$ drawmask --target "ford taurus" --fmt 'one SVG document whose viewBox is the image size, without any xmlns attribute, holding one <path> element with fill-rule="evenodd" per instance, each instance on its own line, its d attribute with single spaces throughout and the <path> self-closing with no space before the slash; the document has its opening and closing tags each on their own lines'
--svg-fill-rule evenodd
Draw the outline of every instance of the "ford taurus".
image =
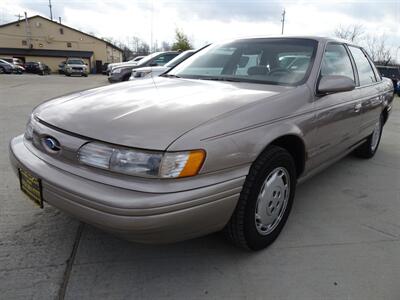
<svg viewBox="0 0 400 300">
<path fill-rule="evenodd" d="M 290 213 L 297 183 L 306 179 L 350 152 L 364 158 L 372 158 L 378 148 L 383 127 L 389 116 L 393 97 L 392 81 L 381 77 L 367 53 L 360 47 L 338 40 L 316 37 L 245 38 L 214 44 L 197 53 L 160 77 L 98 88 L 61 97 L 46 102 L 35 108 L 27 124 L 25 133 L 10 141 L 10 158 L 20 182 L 21 190 L 40 207 L 49 204 L 81 220 L 130 240 L 145 243 L 164 243 L 193 238 L 222 230 L 229 239 L 239 246 L 254 250 L 262 249 L 272 243 L 280 233 Z"/>
</svg>

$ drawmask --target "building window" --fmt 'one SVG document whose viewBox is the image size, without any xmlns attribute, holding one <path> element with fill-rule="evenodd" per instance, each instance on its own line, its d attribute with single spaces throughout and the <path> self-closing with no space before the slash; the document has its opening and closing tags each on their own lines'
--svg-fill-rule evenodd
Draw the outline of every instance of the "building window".
<svg viewBox="0 0 400 300">
<path fill-rule="evenodd" d="M 22 40 L 22 44 L 23 46 L 27 46 L 27 41 L 26 40 Z"/>
<path fill-rule="evenodd" d="M 63 28 L 61 28 L 59 29 L 60 33 L 60 34 L 64 34 Z"/>
<path fill-rule="evenodd" d="M 67 42 L 67 47 L 69 48 L 73 47 L 72 46 L 71 42 Z"/>
</svg>

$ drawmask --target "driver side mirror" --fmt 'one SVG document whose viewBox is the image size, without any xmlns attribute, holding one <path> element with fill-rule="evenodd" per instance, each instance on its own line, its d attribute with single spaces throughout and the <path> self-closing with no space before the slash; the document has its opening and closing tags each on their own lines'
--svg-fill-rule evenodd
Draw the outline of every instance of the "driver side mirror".
<svg viewBox="0 0 400 300">
<path fill-rule="evenodd" d="M 327 75 L 325 76 L 321 76 L 318 83 L 317 92 L 320 94 L 328 94 L 342 92 L 351 91 L 355 89 L 355 82 L 351 79 L 349 77 L 338 75 Z"/>
<path fill-rule="evenodd" d="M 152 67 L 154 66 L 158 66 L 159 65 L 155 62 L 152 62 L 148 65 Z"/>
</svg>

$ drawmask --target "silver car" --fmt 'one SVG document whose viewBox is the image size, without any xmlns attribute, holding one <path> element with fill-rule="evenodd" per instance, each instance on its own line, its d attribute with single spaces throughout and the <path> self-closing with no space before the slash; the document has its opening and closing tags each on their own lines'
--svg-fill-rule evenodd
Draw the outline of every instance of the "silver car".
<svg viewBox="0 0 400 300">
<path fill-rule="evenodd" d="M 134 69 L 133 68 L 132 73 L 129 79 L 130 80 L 136 80 L 148 78 L 152 77 L 156 77 L 164 73 L 173 68 L 180 63 L 189 57 L 193 55 L 196 51 L 197 50 L 188 50 L 183 52 L 174 58 L 166 64 L 162 66 L 151 66 Z"/>
<path fill-rule="evenodd" d="M 89 73 L 89 69 L 87 65 L 82 59 L 76 58 L 68 58 L 65 62 L 63 69 L 63 71 L 66 76 L 77 75 L 87 77 Z"/>
<path fill-rule="evenodd" d="M 388 119 L 393 98 L 393 87 L 390 80 L 382 79 L 363 48 L 332 39 L 313 37 L 240 39 L 215 44 L 197 53 L 161 77 L 94 89 L 65 96 L 46 102 L 34 109 L 24 135 L 16 136 L 10 143 L 10 156 L 23 192 L 40 207 L 49 204 L 86 222 L 130 240 L 145 243 L 164 243 L 193 238 L 222 230 L 229 239 L 241 247 L 256 250 L 266 247 L 276 239 L 286 222 L 294 200 L 296 185 L 352 151 L 362 158 L 372 158 L 377 151 L 383 127 Z"/>
</svg>

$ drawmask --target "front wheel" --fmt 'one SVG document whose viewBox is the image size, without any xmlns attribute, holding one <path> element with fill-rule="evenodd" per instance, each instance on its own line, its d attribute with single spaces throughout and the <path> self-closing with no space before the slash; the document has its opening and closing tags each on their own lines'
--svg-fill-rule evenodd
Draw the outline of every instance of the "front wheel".
<svg viewBox="0 0 400 300">
<path fill-rule="evenodd" d="M 369 159 L 367 158 L 372 158 L 375 154 L 378 148 L 381 138 L 383 126 L 383 117 L 384 116 L 380 115 L 379 120 L 376 122 L 373 133 L 367 138 L 367 140 L 354 151 L 355 155 L 359 157 Z"/>
<path fill-rule="evenodd" d="M 285 149 L 275 146 L 270 146 L 254 163 L 250 170 L 245 182 L 236 208 L 229 222 L 224 229 L 226 236 L 235 244 L 241 247 L 253 250 L 260 250 L 270 245 L 278 236 L 286 222 L 292 206 L 296 185 L 296 171 L 294 161 L 292 157 Z"/>
</svg>

